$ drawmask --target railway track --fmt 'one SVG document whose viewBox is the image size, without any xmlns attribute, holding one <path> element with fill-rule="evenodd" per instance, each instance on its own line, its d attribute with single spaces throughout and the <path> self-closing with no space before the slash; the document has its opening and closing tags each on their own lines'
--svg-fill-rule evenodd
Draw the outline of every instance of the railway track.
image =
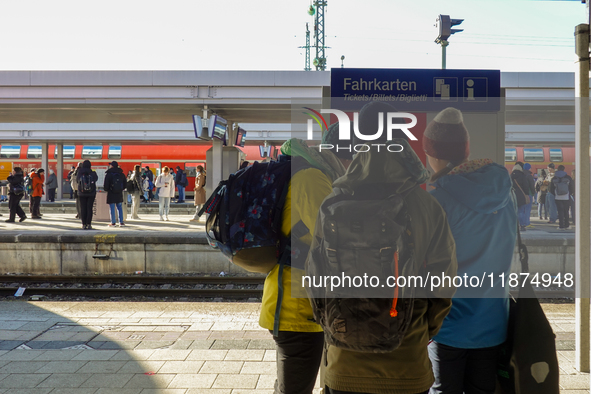
<svg viewBox="0 0 591 394">
<path fill-rule="evenodd" d="M 24 298 L 35 295 L 50 296 L 108 298 L 118 297 L 129 298 L 133 297 L 174 298 L 209 298 L 236 299 L 261 298 L 263 289 L 264 277 L 222 277 L 200 276 L 62 276 L 0 275 L 0 296 L 6 297 L 14 295 L 19 288 L 25 288 Z M 536 290 L 537 298 L 544 299 L 575 298 L 575 290 Z M 515 298 L 518 292 L 510 292 Z"/>
<path fill-rule="evenodd" d="M 264 277 L 212 277 L 190 276 L 68 276 L 30 276 L 4 275 L 0 278 L 0 296 L 6 297 L 15 295 L 19 288 L 25 288 L 24 292 L 21 296 L 27 298 L 34 296 L 59 297 L 124 298 L 143 297 L 162 298 L 175 298 L 179 299 L 198 298 L 246 299 L 253 298 L 259 299 L 262 295 Z"/>
</svg>

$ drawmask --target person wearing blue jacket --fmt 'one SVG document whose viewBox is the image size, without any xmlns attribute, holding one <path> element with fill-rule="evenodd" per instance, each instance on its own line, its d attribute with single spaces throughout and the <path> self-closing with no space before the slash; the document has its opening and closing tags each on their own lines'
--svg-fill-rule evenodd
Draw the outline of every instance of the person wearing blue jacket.
<svg viewBox="0 0 591 394">
<path fill-rule="evenodd" d="M 429 393 L 494 393 L 496 382 L 496 366 L 499 347 L 506 339 L 509 312 L 508 281 L 517 232 L 517 210 L 512 191 L 511 179 L 506 169 L 488 159 L 469 160 L 469 135 L 464 125 L 462 114 L 459 110 L 450 107 L 440 112 L 427 127 L 424 134 L 423 143 L 429 164 L 435 172 L 431 179 L 435 188 L 431 193 L 442 206 L 446 214 L 457 247 L 458 276 L 485 278 L 482 287 L 473 285 L 458 287 L 452 301 L 451 311 L 446 317 L 440 330 L 429 346 L 429 355 L 434 368 L 435 382 Z"/>
</svg>

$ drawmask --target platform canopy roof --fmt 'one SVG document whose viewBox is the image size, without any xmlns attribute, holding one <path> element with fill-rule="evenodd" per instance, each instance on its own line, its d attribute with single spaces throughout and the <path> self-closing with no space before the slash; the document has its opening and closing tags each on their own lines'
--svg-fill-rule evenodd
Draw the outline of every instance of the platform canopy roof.
<svg viewBox="0 0 591 394">
<path fill-rule="evenodd" d="M 291 106 L 294 99 L 319 99 L 330 96 L 330 71 L 0 71 L 0 140 L 20 141 L 27 143 L 43 141 L 62 142 L 77 140 L 100 142 L 141 143 L 179 143 L 200 143 L 195 139 L 191 119 L 193 114 L 202 115 L 204 107 L 246 129 L 248 143 L 258 144 L 264 141 L 280 143 L 294 134 L 291 128 Z M 501 84 L 506 96 L 506 110 L 505 114 L 507 141 L 518 143 L 546 141 L 560 141 L 574 137 L 574 73 L 521 73 L 501 73 Z"/>
</svg>

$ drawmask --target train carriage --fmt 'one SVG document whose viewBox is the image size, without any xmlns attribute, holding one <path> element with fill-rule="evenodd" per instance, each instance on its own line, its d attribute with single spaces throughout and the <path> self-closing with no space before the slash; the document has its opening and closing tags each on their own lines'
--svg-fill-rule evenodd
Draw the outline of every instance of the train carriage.
<svg viewBox="0 0 591 394">
<path fill-rule="evenodd" d="M 505 151 L 505 165 L 509 172 L 511 172 L 516 161 L 531 164 L 531 173 L 540 175 L 542 170 L 545 170 L 550 163 L 554 163 L 556 167 L 564 164 L 565 170 L 569 176 L 574 168 L 575 158 L 575 147 L 560 147 L 549 146 L 543 147 L 521 146 L 506 146 Z"/>
<path fill-rule="evenodd" d="M 99 185 L 103 184 L 100 179 L 113 160 L 117 161 L 125 174 L 132 170 L 136 164 L 149 167 L 157 177 L 160 173 L 162 167 L 167 166 L 176 172 L 177 165 L 186 172 L 189 184 L 186 190 L 188 195 L 192 195 L 197 166 L 201 165 L 206 169 L 206 151 L 210 149 L 211 145 L 101 145 L 95 144 L 71 145 L 63 144 L 63 178 L 66 179 L 68 172 L 80 162 L 89 159 L 92 163 L 93 167 L 99 175 Z M 37 168 L 41 167 L 42 147 L 38 145 L 1 144 L 0 149 L 0 180 L 5 180 L 12 168 L 18 166 L 24 169 Z M 259 161 L 263 160 L 258 146 L 246 146 L 238 149 L 242 151 L 241 159 L 249 161 Z M 57 160 L 57 145 L 48 145 L 48 167 L 56 172 Z M 64 180 L 64 193 L 69 193 L 69 185 Z"/>
</svg>

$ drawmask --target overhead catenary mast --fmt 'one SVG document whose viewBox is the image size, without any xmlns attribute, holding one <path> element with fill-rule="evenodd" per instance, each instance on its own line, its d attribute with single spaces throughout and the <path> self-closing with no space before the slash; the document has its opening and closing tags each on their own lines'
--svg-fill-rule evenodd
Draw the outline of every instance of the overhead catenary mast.
<svg viewBox="0 0 591 394">
<path fill-rule="evenodd" d="M 314 23 L 315 41 L 316 55 L 313 63 L 317 71 L 322 71 L 326 69 L 325 42 L 325 21 L 324 12 L 327 5 L 327 0 L 315 0 L 313 4 L 315 8 L 315 25 Z M 312 11 L 312 5 L 311 8 Z"/>
<path fill-rule="evenodd" d="M 308 23 L 306 23 L 306 45 L 298 48 L 305 48 L 306 51 L 305 56 L 305 66 L 304 70 L 306 71 L 310 71 L 311 70 L 310 63 L 310 32 L 308 27 Z"/>
<path fill-rule="evenodd" d="M 310 72 L 310 48 L 315 48 L 315 57 L 313 61 L 316 71 L 322 71 L 326 69 L 326 60 L 325 49 L 329 47 L 325 47 L 325 20 L 324 16 L 325 8 L 327 5 L 327 0 L 314 0 L 308 9 L 308 13 L 310 16 L 314 16 L 314 35 L 315 41 L 314 45 L 310 45 L 310 32 L 307 23 L 306 26 L 306 46 L 298 48 L 305 48 L 306 50 L 305 70 Z"/>
</svg>

